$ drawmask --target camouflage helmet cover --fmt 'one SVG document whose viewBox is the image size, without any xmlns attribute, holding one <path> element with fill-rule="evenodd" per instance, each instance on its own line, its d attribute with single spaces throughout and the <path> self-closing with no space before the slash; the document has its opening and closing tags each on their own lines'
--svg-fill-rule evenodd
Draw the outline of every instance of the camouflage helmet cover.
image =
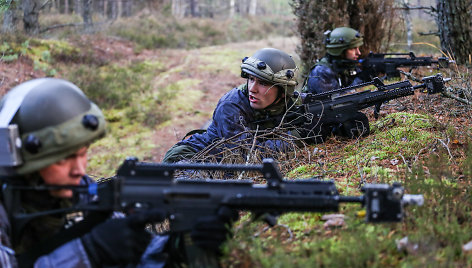
<svg viewBox="0 0 472 268">
<path fill-rule="evenodd" d="M 333 30 L 325 32 L 326 39 L 325 40 L 325 44 L 327 51 L 327 53 L 333 56 L 340 56 L 346 49 L 359 47 L 363 45 L 363 37 L 358 31 L 348 27 L 340 27 Z"/>
<path fill-rule="evenodd" d="M 250 74 L 262 80 L 285 89 L 285 93 L 290 96 L 293 94 L 295 87 L 298 83 L 296 73 L 298 69 L 292 57 L 283 51 L 273 48 L 263 48 L 254 53 L 251 57 L 246 57 L 242 60 L 241 71 L 241 77 L 248 78 Z"/>
<path fill-rule="evenodd" d="M 23 99 L 10 124 L 17 124 L 21 140 L 21 155 L 23 159 L 23 163 L 13 169 L 16 174 L 22 175 L 37 171 L 74 153 L 82 147 L 88 145 L 105 134 L 106 128 L 105 119 L 100 109 L 86 97 L 84 93 L 75 85 L 65 80 L 52 78 L 42 78 L 28 81 L 17 86 L 9 91 L 2 99 L 0 106 L 0 111 L 4 108 L 9 99 L 13 99 L 26 90 L 26 94 Z"/>
</svg>

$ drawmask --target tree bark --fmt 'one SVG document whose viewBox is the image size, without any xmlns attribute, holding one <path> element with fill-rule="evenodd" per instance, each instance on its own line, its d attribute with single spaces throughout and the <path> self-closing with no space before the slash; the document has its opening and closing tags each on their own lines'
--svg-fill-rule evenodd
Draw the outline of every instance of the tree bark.
<svg viewBox="0 0 472 268">
<path fill-rule="evenodd" d="M 84 0 L 74 0 L 73 3 L 74 3 L 73 8 L 73 13 L 77 14 L 81 14 L 83 13 L 82 10 L 82 5 L 83 7 L 82 1 Z"/>
<path fill-rule="evenodd" d="M 189 1 L 190 3 L 190 13 L 191 17 L 200 17 L 199 6 L 198 0 L 191 0 Z"/>
<path fill-rule="evenodd" d="M 40 3 L 36 0 L 23 0 L 22 6 L 24 15 L 23 16 L 24 29 L 27 34 L 30 35 L 35 35 L 39 33 L 39 27 L 40 29 L 39 20 L 39 13 Z"/>
<path fill-rule="evenodd" d="M 185 15 L 185 7 L 184 0 L 172 0 L 172 12 L 173 16 L 179 18 L 183 18 Z"/>
<path fill-rule="evenodd" d="M 84 27 L 85 31 L 89 31 L 92 29 L 93 25 L 92 16 L 91 17 L 92 11 L 92 0 L 83 0 L 82 17 L 83 17 Z"/>
<path fill-rule="evenodd" d="M 388 39 L 391 34 L 392 22 L 394 18 L 393 0 L 293 0 L 291 4 L 294 13 L 297 18 L 297 25 L 301 40 L 301 45 L 296 49 L 302 61 L 301 68 L 303 73 L 307 73 L 318 59 L 319 59 L 325 54 L 324 32 L 333 29 L 337 27 L 346 26 L 356 29 L 364 36 L 364 45 L 360 48 L 363 55 L 371 51 L 380 51 L 382 44 L 388 44 Z M 383 49 L 388 50 L 384 46 Z"/>
<path fill-rule="evenodd" d="M 230 0 L 229 15 L 230 18 L 233 18 L 235 14 L 235 0 Z"/>
<path fill-rule="evenodd" d="M 132 0 L 124 0 L 122 3 L 122 9 L 121 16 L 126 17 L 127 17 L 131 16 L 132 6 Z"/>
<path fill-rule="evenodd" d="M 257 9 L 257 0 L 250 0 L 249 7 L 249 12 L 248 10 L 249 15 L 254 16 L 256 15 Z"/>
<path fill-rule="evenodd" d="M 471 28 L 472 0 L 436 0 L 437 17 L 437 21 L 441 46 L 444 51 L 451 53 L 458 64 L 470 63 L 472 51 L 472 37 Z"/>
<path fill-rule="evenodd" d="M 107 13 L 107 18 L 113 20 L 117 18 L 117 2 L 114 0 L 108 0 L 107 2 L 106 9 L 107 7 L 106 15 Z"/>
<path fill-rule="evenodd" d="M 404 15 L 406 28 L 407 34 L 407 42 L 408 50 L 411 51 L 413 40 L 412 34 L 413 30 L 412 31 L 411 13 L 409 7 L 409 0 L 404 0 L 403 2 L 404 8 L 405 6 Z"/>
<path fill-rule="evenodd" d="M 8 8 L 4 13 L 3 17 L 2 32 L 5 33 L 12 33 L 15 31 L 17 23 L 18 23 L 18 16 L 17 11 L 18 13 L 18 8 L 15 1 L 13 1 Z"/>
</svg>

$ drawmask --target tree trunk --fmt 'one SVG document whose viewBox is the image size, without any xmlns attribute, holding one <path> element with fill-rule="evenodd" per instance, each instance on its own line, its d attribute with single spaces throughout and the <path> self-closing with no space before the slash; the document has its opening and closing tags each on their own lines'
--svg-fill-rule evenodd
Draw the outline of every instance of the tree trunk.
<svg viewBox="0 0 472 268">
<path fill-rule="evenodd" d="M 105 16 L 105 0 L 95 0 L 94 2 L 93 0 L 94 10 L 95 11 L 100 14 L 100 15 Z"/>
<path fill-rule="evenodd" d="M 190 13 L 191 17 L 198 17 L 200 16 L 199 11 L 199 5 L 198 0 L 190 0 Z"/>
<path fill-rule="evenodd" d="M 17 13 L 18 9 L 16 3 L 16 1 L 12 1 L 10 5 L 6 11 L 4 12 L 3 19 L 2 32 L 5 33 L 12 33 L 15 31 L 17 23 L 18 23 L 18 15 Z"/>
<path fill-rule="evenodd" d="M 297 18 L 297 25 L 301 40 L 301 45 L 296 49 L 302 61 L 301 66 L 303 73 L 308 73 L 314 63 L 324 55 L 325 51 L 324 36 L 323 32 L 342 26 L 347 26 L 358 30 L 364 37 L 364 44 L 361 48 L 362 55 L 366 55 L 369 51 L 380 51 L 382 44 L 388 43 L 390 37 L 394 17 L 393 0 L 318 0 L 292 0 L 291 5 L 294 13 Z"/>
<path fill-rule="evenodd" d="M 230 0 L 229 15 L 230 18 L 233 18 L 235 14 L 235 0 Z"/>
<path fill-rule="evenodd" d="M 117 2 L 114 0 L 108 0 L 106 6 L 107 10 L 106 15 L 107 13 L 107 18 L 113 20 L 117 18 Z"/>
<path fill-rule="evenodd" d="M 472 51 L 472 47 L 471 18 L 472 0 L 437 0 L 437 21 L 441 46 L 443 50 L 451 53 L 457 63 L 462 64 L 470 62 Z"/>
<path fill-rule="evenodd" d="M 249 15 L 254 16 L 256 15 L 257 7 L 257 0 L 250 0 L 249 5 Z"/>
<path fill-rule="evenodd" d="M 73 8 L 73 13 L 77 14 L 81 14 L 83 13 L 82 10 L 83 3 L 81 2 L 84 0 L 74 0 L 73 3 L 74 3 Z"/>
<path fill-rule="evenodd" d="M 27 34 L 31 35 L 35 35 L 39 33 L 39 29 L 40 27 L 38 17 L 39 19 L 39 11 L 40 5 L 38 1 L 39 0 L 23 0 L 23 10 L 24 14 L 23 17 L 24 29 Z"/>
<path fill-rule="evenodd" d="M 91 17 L 92 11 L 92 0 L 83 0 L 83 6 L 82 11 L 83 9 L 82 15 L 84 23 L 84 28 L 86 32 L 91 30 L 93 25 L 92 16 Z"/>
<path fill-rule="evenodd" d="M 409 8 L 409 0 L 404 0 L 403 3 L 403 4 L 405 8 L 404 12 L 404 16 L 407 34 L 407 41 L 408 51 L 411 51 L 413 41 L 412 32 L 411 12 Z"/>
<path fill-rule="evenodd" d="M 132 13 L 131 14 L 132 6 L 132 0 L 124 0 L 122 3 L 122 9 L 121 16 L 126 17 L 130 17 Z"/>
<path fill-rule="evenodd" d="M 172 12 L 173 16 L 179 18 L 183 18 L 185 14 L 185 6 L 183 2 L 185 0 L 172 0 Z"/>
</svg>

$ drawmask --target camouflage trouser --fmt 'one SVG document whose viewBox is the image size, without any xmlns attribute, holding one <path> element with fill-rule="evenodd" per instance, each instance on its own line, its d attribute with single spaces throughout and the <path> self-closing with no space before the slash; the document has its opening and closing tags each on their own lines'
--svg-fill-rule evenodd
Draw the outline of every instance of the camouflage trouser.
<svg viewBox="0 0 472 268">
<path fill-rule="evenodd" d="M 177 145 L 172 146 L 166 153 L 162 161 L 162 162 L 173 163 L 183 160 L 187 160 L 193 157 L 197 152 L 191 146 L 187 145 L 181 145 L 175 144 Z"/>
</svg>

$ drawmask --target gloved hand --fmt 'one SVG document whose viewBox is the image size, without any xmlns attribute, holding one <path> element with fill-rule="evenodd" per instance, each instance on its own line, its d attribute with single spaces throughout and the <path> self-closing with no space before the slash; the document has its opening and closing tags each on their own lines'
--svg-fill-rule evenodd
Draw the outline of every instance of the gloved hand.
<svg viewBox="0 0 472 268">
<path fill-rule="evenodd" d="M 191 237 L 195 245 L 201 248 L 220 254 L 220 249 L 221 245 L 225 242 L 228 237 L 233 236 L 231 231 L 232 227 L 232 223 L 238 219 L 239 215 L 238 211 L 225 207 L 219 208 L 218 215 L 204 217 L 200 218 L 194 226 L 191 232 Z"/>
<path fill-rule="evenodd" d="M 340 128 L 341 132 L 341 136 L 347 137 L 353 139 L 363 136 L 364 137 L 369 135 L 370 133 L 370 129 L 369 122 L 367 117 L 364 113 L 360 112 L 357 112 L 354 117 L 350 120 L 342 123 L 341 127 Z"/>
<path fill-rule="evenodd" d="M 165 213 L 161 210 L 152 210 L 141 213 L 137 213 L 125 218 L 111 219 L 93 228 L 91 232 L 81 237 L 84 246 L 91 260 L 96 266 L 111 265 L 134 263 L 138 263 L 142 255 L 152 238 L 152 236 L 145 228 L 146 223 L 159 222 L 165 219 Z"/>
</svg>

